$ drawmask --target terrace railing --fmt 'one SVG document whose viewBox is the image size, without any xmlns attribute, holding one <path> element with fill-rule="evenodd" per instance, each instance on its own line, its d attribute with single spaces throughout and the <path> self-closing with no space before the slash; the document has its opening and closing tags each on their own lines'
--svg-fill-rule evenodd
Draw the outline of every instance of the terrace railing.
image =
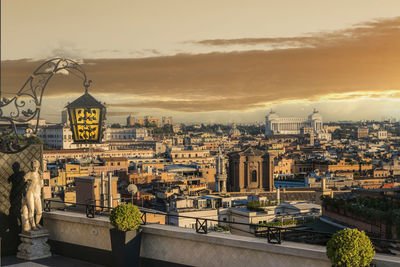
<svg viewBox="0 0 400 267">
<path fill-rule="evenodd" d="M 138 207 L 142 214 L 141 218 L 142 222 L 140 222 L 144 225 L 149 223 L 148 214 L 165 216 L 165 223 L 170 226 L 171 218 L 177 218 L 192 219 L 195 223 L 195 229 L 198 234 L 209 234 L 211 223 L 226 225 L 241 225 L 247 226 L 253 230 L 254 237 L 265 238 L 272 244 L 280 244 L 284 241 L 288 241 L 321 245 L 326 245 L 327 241 L 332 237 L 333 233 L 301 229 L 298 227 L 291 227 L 269 226 L 261 224 L 252 224 L 230 221 L 213 219 L 180 215 L 147 209 L 146 208 Z M 52 199 L 45 199 L 44 211 L 49 212 L 53 209 L 62 210 L 70 209 L 72 211 L 85 212 L 88 218 L 93 218 L 100 215 L 107 215 L 111 212 L 112 208 L 88 203 L 80 203 L 68 202 Z M 396 247 L 400 248 L 400 240 L 383 239 L 370 236 L 370 238 L 378 252 L 390 253 L 390 249 Z"/>
</svg>

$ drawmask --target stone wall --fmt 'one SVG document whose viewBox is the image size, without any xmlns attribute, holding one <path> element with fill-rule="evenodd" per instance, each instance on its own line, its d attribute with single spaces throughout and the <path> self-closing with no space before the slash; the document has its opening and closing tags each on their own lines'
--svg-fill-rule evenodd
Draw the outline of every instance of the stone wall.
<svg viewBox="0 0 400 267">
<path fill-rule="evenodd" d="M 58 211 L 53 211 L 44 213 L 44 227 L 50 231 L 50 239 L 61 242 L 68 243 L 95 248 L 97 249 L 110 251 L 111 247 L 109 230 L 111 227 L 108 217 L 100 216 L 90 219 L 86 217 L 86 214 L 82 213 Z"/>
<path fill-rule="evenodd" d="M 326 247 L 284 241 L 281 245 L 269 244 L 266 239 L 211 232 L 207 234 L 198 234 L 192 229 L 156 224 L 141 225 L 142 233 L 142 239 L 141 250 L 142 266 L 225 266 L 290 266 L 325 267 L 332 266 L 325 254 Z M 50 243 L 54 252 L 60 255 L 82 259 L 110 266 L 111 251 L 109 230 L 111 226 L 107 217 L 97 217 L 93 219 L 86 218 L 85 214 L 81 214 L 59 211 L 55 211 L 44 214 L 44 223 L 50 234 Z M 374 259 L 374 263 L 379 267 L 400 267 L 400 258 L 377 254 Z"/>
<path fill-rule="evenodd" d="M 31 161 L 35 159 L 39 161 L 42 165 L 42 145 L 32 145 L 21 152 L 12 154 L 8 154 L 0 153 L 0 236 L 2 240 L 1 253 L 3 255 L 12 255 L 16 253 L 19 242 L 19 237 L 18 235 L 21 231 L 20 213 L 21 205 L 21 199 L 25 189 L 25 184 L 23 180 L 24 175 L 31 170 Z"/>
</svg>

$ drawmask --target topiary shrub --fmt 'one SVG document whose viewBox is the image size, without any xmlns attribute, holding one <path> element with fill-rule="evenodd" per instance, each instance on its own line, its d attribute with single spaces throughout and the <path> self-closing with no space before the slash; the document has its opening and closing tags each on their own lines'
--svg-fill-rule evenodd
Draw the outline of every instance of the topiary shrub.
<svg viewBox="0 0 400 267">
<path fill-rule="evenodd" d="M 114 208 L 111 213 L 110 216 L 110 223 L 117 229 L 123 231 L 137 230 L 139 228 L 141 221 L 141 213 L 137 206 L 134 205 L 129 203 L 130 204 L 121 204 Z"/>
<path fill-rule="evenodd" d="M 327 256 L 331 261 L 334 266 L 347 266 L 362 267 L 369 266 L 375 254 L 375 251 L 371 242 L 369 238 L 364 231 L 360 231 L 356 229 L 344 229 L 334 234 L 327 244 Z"/>
</svg>

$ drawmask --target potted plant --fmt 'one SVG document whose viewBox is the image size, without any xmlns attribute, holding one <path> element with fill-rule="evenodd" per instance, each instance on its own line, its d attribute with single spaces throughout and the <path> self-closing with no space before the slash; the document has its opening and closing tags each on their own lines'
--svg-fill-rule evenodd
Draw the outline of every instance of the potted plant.
<svg viewBox="0 0 400 267">
<path fill-rule="evenodd" d="M 110 233 L 113 261 L 113 266 L 139 266 L 141 234 L 138 229 L 141 222 L 141 213 L 137 206 L 130 204 L 121 204 L 112 210 L 110 217 L 110 222 L 115 228 L 110 229 Z"/>
<path fill-rule="evenodd" d="M 360 231 L 356 229 L 344 229 L 334 234 L 327 244 L 327 255 L 330 260 L 334 266 L 345 266 L 364 267 L 369 266 L 374 256 L 375 252 L 372 243 L 369 238 L 364 231 Z"/>
</svg>

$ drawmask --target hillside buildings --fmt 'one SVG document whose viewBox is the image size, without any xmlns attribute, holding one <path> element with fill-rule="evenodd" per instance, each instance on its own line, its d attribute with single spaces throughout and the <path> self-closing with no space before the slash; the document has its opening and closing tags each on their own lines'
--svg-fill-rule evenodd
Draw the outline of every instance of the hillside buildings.
<svg viewBox="0 0 400 267">
<path fill-rule="evenodd" d="M 147 126 L 162 127 L 166 125 L 172 125 L 173 123 L 173 118 L 170 116 L 163 116 L 161 119 L 161 124 L 159 118 L 151 116 L 146 116 L 142 118 L 135 117 L 131 115 L 129 115 L 126 120 L 126 123 L 127 127 L 131 127 L 139 125 L 140 126 Z"/>
</svg>

